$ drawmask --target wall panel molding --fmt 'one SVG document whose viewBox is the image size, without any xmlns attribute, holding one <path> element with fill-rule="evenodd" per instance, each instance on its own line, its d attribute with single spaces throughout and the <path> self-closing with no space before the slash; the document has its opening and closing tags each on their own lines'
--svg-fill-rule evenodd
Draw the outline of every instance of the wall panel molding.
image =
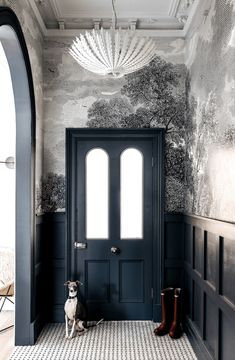
<svg viewBox="0 0 235 360">
<path fill-rule="evenodd" d="M 235 333 L 235 301 L 234 288 L 232 284 L 235 277 L 235 256 L 233 256 L 235 249 L 235 224 L 186 214 L 183 219 L 184 232 L 184 247 L 191 250 L 191 262 L 186 255 L 184 262 L 184 286 L 187 300 L 186 308 L 190 309 L 188 318 L 186 322 L 188 331 L 193 334 L 192 339 L 200 344 L 200 347 L 206 349 L 207 356 L 212 359 L 221 360 L 228 360 L 232 359 L 234 355 L 232 350 Z"/>
<path fill-rule="evenodd" d="M 51 294 L 50 301 L 47 305 L 46 317 L 48 322 L 64 322 L 64 305 L 66 297 L 66 289 L 63 283 L 67 280 L 67 260 L 65 256 L 66 250 L 66 216 L 64 212 L 58 212 L 56 213 L 47 213 L 43 215 L 44 237 L 45 249 L 44 254 L 46 257 L 46 277 L 48 285 L 47 291 Z"/>
<path fill-rule="evenodd" d="M 164 276 L 163 287 L 173 286 L 174 287 L 183 287 L 184 277 L 183 266 L 184 268 L 184 245 L 183 241 L 184 237 L 183 216 L 184 215 L 167 213 L 164 216 L 164 248 L 163 252 L 164 264 Z"/>
</svg>

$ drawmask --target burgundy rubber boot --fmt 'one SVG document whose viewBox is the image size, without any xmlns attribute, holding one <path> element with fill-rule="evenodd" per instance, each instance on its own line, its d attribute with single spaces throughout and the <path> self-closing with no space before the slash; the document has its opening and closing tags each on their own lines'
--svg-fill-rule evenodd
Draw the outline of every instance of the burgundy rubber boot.
<svg viewBox="0 0 235 360">
<path fill-rule="evenodd" d="M 169 335 L 172 339 L 177 339 L 181 337 L 183 333 L 182 325 L 181 320 L 182 297 L 181 292 L 182 292 L 181 288 L 176 288 L 174 292 L 174 316 L 173 321 L 170 328 Z"/>
<path fill-rule="evenodd" d="M 173 307 L 174 293 L 174 289 L 170 287 L 169 288 L 163 289 L 161 293 L 162 314 L 162 320 L 160 325 L 154 330 L 154 334 L 158 336 L 162 336 L 167 334 L 169 331 L 172 323 L 173 317 Z"/>
</svg>

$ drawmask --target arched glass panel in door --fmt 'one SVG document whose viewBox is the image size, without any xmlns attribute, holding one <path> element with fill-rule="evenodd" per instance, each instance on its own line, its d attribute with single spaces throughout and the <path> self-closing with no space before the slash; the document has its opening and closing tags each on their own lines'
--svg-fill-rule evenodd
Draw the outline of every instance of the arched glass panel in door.
<svg viewBox="0 0 235 360">
<path fill-rule="evenodd" d="M 120 233 L 121 239 L 143 239 L 143 161 L 143 154 L 139 150 L 132 148 L 127 148 L 121 155 L 121 209 L 121 229 Z"/>
<path fill-rule="evenodd" d="M 102 148 L 96 148 L 89 151 L 86 157 L 86 227 L 86 239 L 107 239 L 109 231 L 108 224 L 108 199 L 109 177 L 109 159 L 107 154 Z"/>
</svg>

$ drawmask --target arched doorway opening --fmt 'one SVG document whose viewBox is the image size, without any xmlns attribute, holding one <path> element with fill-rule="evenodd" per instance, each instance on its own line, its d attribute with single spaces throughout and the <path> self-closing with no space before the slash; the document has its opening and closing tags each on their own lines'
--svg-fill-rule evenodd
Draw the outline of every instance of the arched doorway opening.
<svg viewBox="0 0 235 360">
<path fill-rule="evenodd" d="M 9 65 L 2 45 L 0 41 L 0 130 L 0 335 L 7 332 L 13 341 L 14 313 L 14 279 L 15 273 L 14 269 L 15 257 L 15 165 L 15 109 L 14 96 Z"/>
<path fill-rule="evenodd" d="M 26 345 L 34 343 L 31 327 L 32 299 L 33 280 L 32 273 L 34 237 L 34 205 L 34 192 L 35 183 L 34 179 L 35 147 L 35 103 L 32 76 L 29 58 L 26 45 L 19 21 L 13 11 L 5 7 L 0 7 L 0 41 L 7 60 L 11 76 L 15 107 L 15 132 L 16 136 L 15 149 L 15 179 L 16 183 L 15 202 L 15 306 L 15 345 Z"/>
</svg>

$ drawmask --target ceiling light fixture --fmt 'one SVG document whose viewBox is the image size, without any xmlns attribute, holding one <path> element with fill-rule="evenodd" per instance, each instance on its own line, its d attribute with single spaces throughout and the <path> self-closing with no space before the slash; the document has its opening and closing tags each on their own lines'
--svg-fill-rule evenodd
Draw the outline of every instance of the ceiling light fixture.
<svg viewBox="0 0 235 360">
<path fill-rule="evenodd" d="M 109 30 L 104 30 L 104 29 L 88 31 L 83 36 L 82 34 L 74 40 L 69 51 L 70 53 L 79 64 L 86 69 L 94 73 L 101 75 L 107 75 L 113 78 L 120 78 L 126 74 L 134 72 L 149 64 L 149 62 L 156 56 L 156 50 L 154 40 L 150 38 L 139 38 L 136 34 L 134 30 L 125 30 L 117 29 L 117 18 L 114 4 L 114 0 L 112 0 L 112 6 L 113 12 L 112 25 Z"/>
</svg>

